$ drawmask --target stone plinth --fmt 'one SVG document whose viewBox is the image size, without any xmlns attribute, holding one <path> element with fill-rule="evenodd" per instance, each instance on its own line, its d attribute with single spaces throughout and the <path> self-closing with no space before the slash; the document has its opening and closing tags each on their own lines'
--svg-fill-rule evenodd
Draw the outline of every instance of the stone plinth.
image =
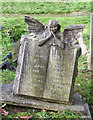
<svg viewBox="0 0 93 120">
<path fill-rule="evenodd" d="M 82 114 L 82 118 L 89 119 L 87 120 L 92 120 L 90 112 L 88 106 L 88 104 L 83 101 L 81 95 L 76 95 L 75 93 L 73 100 L 73 104 L 71 105 L 66 105 L 62 104 L 54 103 L 49 102 L 40 100 L 38 99 L 34 99 L 31 97 L 20 96 L 16 95 L 17 96 L 13 95 L 13 85 L 11 84 L 0 84 L 0 90 L 2 89 L 2 91 L 0 91 L 0 93 L 2 93 L 1 96 L 0 101 L 1 103 L 5 103 L 7 104 L 20 106 L 29 107 L 42 109 L 46 109 L 56 111 L 61 111 L 65 109 L 66 110 L 72 110 L 78 112 L 80 112 Z"/>
</svg>

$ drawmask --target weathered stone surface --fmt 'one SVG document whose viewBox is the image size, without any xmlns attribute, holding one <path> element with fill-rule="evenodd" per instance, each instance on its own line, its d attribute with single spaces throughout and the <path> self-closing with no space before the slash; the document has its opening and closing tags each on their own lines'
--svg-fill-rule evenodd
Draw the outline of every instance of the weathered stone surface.
<svg viewBox="0 0 93 120">
<path fill-rule="evenodd" d="M 77 72 L 77 60 L 79 56 L 79 49 L 77 48 L 73 48 L 68 46 L 63 50 L 57 46 L 52 44 L 50 49 L 49 46 L 45 45 L 44 47 L 38 47 L 37 42 L 38 44 L 37 38 L 33 38 L 32 36 L 23 36 L 21 42 L 22 40 L 22 43 L 20 47 L 20 51 L 19 55 L 17 71 L 14 86 L 14 92 L 15 94 L 18 88 L 18 93 L 16 94 L 23 95 L 31 96 L 35 97 L 44 98 L 48 100 L 63 102 L 72 102 L 73 90 L 73 85 Z M 25 49 L 24 47 L 25 41 L 26 43 Z M 23 53 L 21 52 L 24 51 Z M 24 57 L 23 55 L 24 53 Z M 22 69 L 21 67 L 22 65 Z M 21 69 L 21 73 L 20 71 Z"/>
<path fill-rule="evenodd" d="M 79 25 L 71 25 L 65 28 L 64 30 L 71 30 L 69 31 L 77 30 L 81 30 L 79 29 L 84 30 L 82 29 L 86 26 L 82 24 L 77 24 Z"/>
<path fill-rule="evenodd" d="M 65 100 L 65 103 L 70 101 L 71 102 L 72 102 L 73 90 L 74 85 L 73 87 L 73 85 L 75 78 L 77 74 L 77 67 L 76 69 L 77 65 L 77 56 L 80 57 L 76 54 L 78 54 L 78 50 L 76 49 L 70 48 L 72 47 L 66 46 L 67 47 L 63 50 L 60 49 L 62 48 L 58 48 L 58 46 L 54 45 L 56 46 L 51 46 L 49 60 L 48 68 L 47 72 L 47 76 L 45 86 L 44 95 L 43 97 L 48 99 L 52 99 L 53 102 L 53 100 L 58 101 L 62 101 L 64 102 Z M 68 52 L 69 51 L 71 52 Z"/>
<path fill-rule="evenodd" d="M 3 103 L 9 104 L 12 105 L 24 106 L 29 107 L 43 109 L 45 109 L 57 111 L 61 111 L 65 109 L 68 110 L 72 110 L 77 112 L 81 112 L 83 115 L 82 119 L 83 118 L 88 119 L 88 120 L 92 120 L 90 112 L 88 106 L 88 104 L 83 101 L 81 95 L 76 95 L 76 94 L 74 95 L 73 104 L 71 105 L 67 105 L 55 103 L 53 103 L 41 100 L 35 99 L 31 97 L 20 96 L 16 95 L 17 96 L 13 95 L 13 85 L 11 84 L 0 84 L 0 91 L 2 88 L 2 97 L 0 98 L 0 102 Z M 0 92 L 1 94 L 1 90 Z"/>
<path fill-rule="evenodd" d="M 69 103 L 71 104 L 73 100 L 73 96 L 74 82 L 77 75 L 77 69 L 78 59 L 81 53 L 81 50 L 76 39 L 77 37 L 78 32 L 82 31 L 84 27 L 85 26 L 81 24 L 79 25 L 75 25 L 69 26 L 64 30 L 63 35 L 60 31 L 60 26 L 57 20 L 49 20 L 48 24 L 45 26 L 41 23 L 33 18 L 28 17 L 24 17 L 26 22 L 29 26 L 28 28 L 30 32 L 30 35 L 23 35 L 20 41 L 20 46 L 18 60 L 18 64 L 16 72 L 16 75 L 14 83 L 13 90 L 14 94 L 19 95 L 21 95 L 33 97 L 37 99 L 61 103 L 65 103 L 65 104 Z"/>
<path fill-rule="evenodd" d="M 19 89 L 18 94 L 31 96 L 38 97 L 42 97 L 43 95 L 44 88 L 45 82 L 46 73 L 46 69 L 48 62 L 47 58 L 48 60 L 49 48 L 48 50 L 47 46 L 41 47 L 43 48 L 37 46 L 38 42 L 36 37 L 35 39 L 33 36 L 23 36 L 23 40 L 21 46 L 20 45 L 20 50 L 18 62 L 19 66 L 17 69 L 18 72 L 16 77 L 15 80 L 15 85 L 17 80 L 18 80 L 18 75 L 20 78 L 19 77 L 20 84 L 19 82 L 20 87 L 18 88 L 18 84 L 14 87 L 17 87 L 13 89 L 19 88 L 17 89 Z M 23 57 L 22 54 L 21 50 L 22 50 L 25 49 L 24 55 Z M 23 46 L 24 42 L 28 42 L 27 43 L 25 48 Z M 22 70 L 20 76 L 19 71 L 20 69 Z M 22 68 L 20 68 L 20 64 L 22 65 Z M 23 64 L 22 62 L 21 60 L 23 60 Z"/>
<path fill-rule="evenodd" d="M 86 55 L 88 51 L 87 52 L 87 48 L 85 44 L 84 44 L 82 32 L 79 32 L 77 35 L 77 39 L 81 48 L 82 52 L 82 55 Z"/>
<path fill-rule="evenodd" d="M 79 38 L 79 32 L 80 34 L 83 30 L 85 26 L 83 24 L 80 24 L 76 25 L 71 25 L 65 28 L 63 34 L 63 38 L 66 44 L 73 45 L 71 46 L 76 45 L 78 44 L 77 38 L 78 40 Z"/>
<path fill-rule="evenodd" d="M 17 61 L 18 56 L 19 52 L 20 44 L 20 40 L 18 40 L 17 43 L 14 43 L 13 48 L 13 61 Z"/>
<path fill-rule="evenodd" d="M 91 13 L 91 21 L 90 34 L 90 50 L 89 61 L 88 59 L 89 64 L 88 69 L 93 71 L 93 13 Z"/>
</svg>

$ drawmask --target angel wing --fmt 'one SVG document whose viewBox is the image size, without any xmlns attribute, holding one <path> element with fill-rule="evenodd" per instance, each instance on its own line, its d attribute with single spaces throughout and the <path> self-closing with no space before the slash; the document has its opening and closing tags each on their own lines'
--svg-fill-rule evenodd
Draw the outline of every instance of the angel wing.
<svg viewBox="0 0 93 120">
<path fill-rule="evenodd" d="M 29 25 L 28 28 L 28 32 L 31 33 L 32 32 L 33 33 L 37 33 L 41 31 L 44 31 L 44 27 L 45 27 L 42 23 L 35 19 L 28 16 L 25 16 L 25 22 Z"/>
<path fill-rule="evenodd" d="M 63 32 L 63 38 L 65 43 L 71 45 L 79 44 L 78 43 L 77 39 L 79 32 L 80 34 L 83 30 L 85 26 L 86 25 L 80 24 L 76 24 L 78 25 L 71 25 L 65 28 Z"/>
</svg>

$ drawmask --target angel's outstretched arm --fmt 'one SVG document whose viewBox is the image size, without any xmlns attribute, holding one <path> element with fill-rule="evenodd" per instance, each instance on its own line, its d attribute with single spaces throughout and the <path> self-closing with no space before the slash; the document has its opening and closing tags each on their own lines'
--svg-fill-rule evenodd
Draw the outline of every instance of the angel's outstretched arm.
<svg viewBox="0 0 93 120">
<path fill-rule="evenodd" d="M 59 35 L 59 38 L 57 38 L 55 34 L 52 32 L 52 34 L 54 38 L 55 39 L 54 44 L 58 45 L 60 48 L 64 49 L 65 47 L 64 40 L 63 42 L 63 37 L 61 33 L 57 34 Z"/>
<path fill-rule="evenodd" d="M 39 44 L 37 45 L 41 46 L 47 42 L 52 36 L 52 34 L 51 34 L 47 37 L 39 40 Z"/>
</svg>

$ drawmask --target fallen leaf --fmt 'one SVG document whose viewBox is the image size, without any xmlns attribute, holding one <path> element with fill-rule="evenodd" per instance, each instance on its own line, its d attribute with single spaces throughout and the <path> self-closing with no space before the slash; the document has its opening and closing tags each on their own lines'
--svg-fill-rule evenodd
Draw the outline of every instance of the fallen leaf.
<svg viewBox="0 0 93 120">
<path fill-rule="evenodd" d="M 8 42 L 8 40 L 5 41 Z"/>
<path fill-rule="evenodd" d="M 87 69 L 86 72 L 89 72 Z"/>
<path fill-rule="evenodd" d="M 1 115 L 2 114 L 6 116 L 8 115 L 8 112 L 6 110 L 2 109 L 1 111 Z"/>
<path fill-rule="evenodd" d="M 28 120 L 32 117 L 30 116 L 20 116 L 21 119 Z"/>
<path fill-rule="evenodd" d="M 7 7 L 10 8 L 10 6 Z"/>
<path fill-rule="evenodd" d="M 50 112 L 51 115 L 53 112 Z"/>
<path fill-rule="evenodd" d="M 0 107 L 0 110 L 1 114 L 6 115 L 4 116 L 8 115 L 8 112 L 5 110 L 1 108 L 4 108 L 6 105 L 6 103 Z"/>
</svg>

